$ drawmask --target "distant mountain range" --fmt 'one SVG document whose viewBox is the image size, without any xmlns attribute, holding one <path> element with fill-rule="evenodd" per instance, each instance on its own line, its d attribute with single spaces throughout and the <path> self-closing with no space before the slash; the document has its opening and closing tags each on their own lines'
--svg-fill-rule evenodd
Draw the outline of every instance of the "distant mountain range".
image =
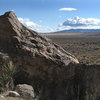
<svg viewBox="0 0 100 100">
<path fill-rule="evenodd" d="M 92 32 L 100 32 L 100 29 L 72 29 L 68 30 L 64 30 L 55 32 L 56 33 L 79 33 Z"/>
</svg>

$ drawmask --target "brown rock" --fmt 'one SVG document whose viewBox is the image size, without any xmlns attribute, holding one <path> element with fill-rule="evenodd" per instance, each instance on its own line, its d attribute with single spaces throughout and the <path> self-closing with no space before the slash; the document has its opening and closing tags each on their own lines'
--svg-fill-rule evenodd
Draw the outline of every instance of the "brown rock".
<svg viewBox="0 0 100 100">
<path fill-rule="evenodd" d="M 25 100 L 34 100 L 35 98 L 35 96 L 34 91 L 32 86 L 25 84 L 20 84 L 18 85 L 17 85 L 15 90 L 21 95 L 21 97 L 25 98 Z"/>
<path fill-rule="evenodd" d="M 18 67 L 19 67 L 18 69 L 22 71 L 23 70 L 27 72 L 31 77 L 36 73 L 32 73 L 37 70 L 36 67 L 43 67 L 45 66 L 50 67 L 57 66 L 59 67 L 68 65 L 70 63 L 78 63 L 78 61 L 74 56 L 67 52 L 62 48 L 45 37 L 38 35 L 38 33 L 27 28 L 19 22 L 16 16 L 13 12 L 6 12 L 4 15 L 0 16 L 0 52 L 6 54 L 10 60 L 12 60 L 14 64 Z"/>
<path fill-rule="evenodd" d="M 19 21 L 13 11 L 9 12 L 6 12 L 4 15 L 0 16 L 0 65 L 1 66 L 6 63 L 13 62 L 14 64 L 17 68 L 17 72 L 15 76 L 14 77 L 14 83 L 17 84 L 21 83 L 26 84 L 30 84 L 34 87 L 38 94 L 40 90 L 40 87 L 37 86 L 40 84 L 44 85 L 38 81 L 43 80 L 44 80 L 45 76 L 44 77 L 45 72 L 49 73 L 48 69 L 50 68 L 57 67 L 64 67 L 70 63 L 78 63 L 78 61 L 74 56 L 67 52 L 62 48 L 47 38 L 40 35 L 36 32 L 27 28 L 19 22 Z M 1 68 L 2 67 L 0 67 L 0 71 L 2 71 Z M 53 75 L 51 74 L 50 74 L 51 76 Z M 49 76 L 50 75 L 46 76 L 49 77 Z"/>
</svg>

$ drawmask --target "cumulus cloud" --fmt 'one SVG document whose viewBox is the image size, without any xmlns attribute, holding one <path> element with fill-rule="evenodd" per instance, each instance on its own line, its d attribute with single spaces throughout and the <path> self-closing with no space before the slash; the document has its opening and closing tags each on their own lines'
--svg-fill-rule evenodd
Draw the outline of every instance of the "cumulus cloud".
<svg viewBox="0 0 100 100">
<path fill-rule="evenodd" d="M 60 8 L 59 11 L 74 11 L 78 9 L 75 8 Z"/>
<path fill-rule="evenodd" d="M 74 18 L 75 19 L 70 18 L 66 20 L 66 21 L 61 24 L 59 24 L 59 28 L 57 29 L 100 29 L 100 19 L 94 18 L 86 18 L 78 17 L 78 16 Z"/>
<path fill-rule="evenodd" d="M 39 25 L 30 20 L 31 19 L 25 18 L 20 18 L 22 17 L 18 18 L 19 21 L 27 27 L 38 32 L 42 32 L 40 33 L 47 32 L 52 32 L 55 31 L 51 28 L 47 26 L 45 26 Z"/>
</svg>

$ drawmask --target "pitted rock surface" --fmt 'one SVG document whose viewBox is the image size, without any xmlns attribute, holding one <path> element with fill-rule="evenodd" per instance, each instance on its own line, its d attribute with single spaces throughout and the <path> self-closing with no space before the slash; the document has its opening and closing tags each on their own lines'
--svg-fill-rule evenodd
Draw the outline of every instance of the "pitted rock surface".
<svg viewBox="0 0 100 100">
<path fill-rule="evenodd" d="M 24 71 L 29 74 L 27 76 L 32 78 L 36 73 L 33 72 L 37 72 L 38 68 L 43 68 L 44 66 L 48 68 L 49 67 L 58 66 L 56 67 L 61 67 L 66 66 L 70 63 L 79 63 L 75 56 L 72 55 L 66 51 L 61 47 L 54 43 L 50 40 L 47 38 L 40 35 L 36 32 L 32 30 L 27 28 L 21 23 L 19 21 L 14 13 L 14 12 L 10 11 L 12 12 L 6 12 L 4 15 L 0 16 L 0 59 L 2 58 L 1 62 L 2 61 L 5 61 L 6 63 L 6 58 L 8 61 L 12 61 L 17 67 L 19 71 Z"/>
</svg>

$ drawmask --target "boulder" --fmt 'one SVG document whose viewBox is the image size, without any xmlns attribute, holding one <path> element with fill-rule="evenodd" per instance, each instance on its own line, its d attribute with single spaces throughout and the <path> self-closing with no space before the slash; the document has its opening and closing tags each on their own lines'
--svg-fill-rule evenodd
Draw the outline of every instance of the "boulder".
<svg viewBox="0 0 100 100">
<path fill-rule="evenodd" d="M 4 96 L 2 95 L 0 95 L 0 99 L 4 99 Z"/>
<path fill-rule="evenodd" d="M 18 73 L 16 77 L 16 84 L 23 83 L 27 83 L 28 85 L 28 81 L 26 80 L 30 80 L 35 76 L 37 76 L 37 74 L 41 68 L 44 70 L 45 70 L 52 67 L 56 66 L 57 67 L 62 67 L 66 66 L 71 63 L 79 63 L 75 56 L 72 55 L 66 51 L 64 49 L 47 38 L 40 35 L 36 32 L 32 30 L 27 28 L 21 23 L 19 21 L 14 13 L 15 12 L 9 11 L 11 12 L 6 12 L 4 15 L 0 16 L 0 61 L 1 66 L 8 61 L 8 62 L 11 61 L 14 63 L 18 70 Z"/>
<path fill-rule="evenodd" d="M 20 94 L 15 91 L 8 91 L 8 94 L 5 96 L 10 97 L 20 97 Z"/>
<path fill-rule="evenodd" d="M 25 98 L 27 100 L 35 100 L 35 96 L 34 91 L 32 86 L 25 84 L 21 84 L 17 85 L 15 90 L 21 95 L 21 97 Z"/>
</svg>

